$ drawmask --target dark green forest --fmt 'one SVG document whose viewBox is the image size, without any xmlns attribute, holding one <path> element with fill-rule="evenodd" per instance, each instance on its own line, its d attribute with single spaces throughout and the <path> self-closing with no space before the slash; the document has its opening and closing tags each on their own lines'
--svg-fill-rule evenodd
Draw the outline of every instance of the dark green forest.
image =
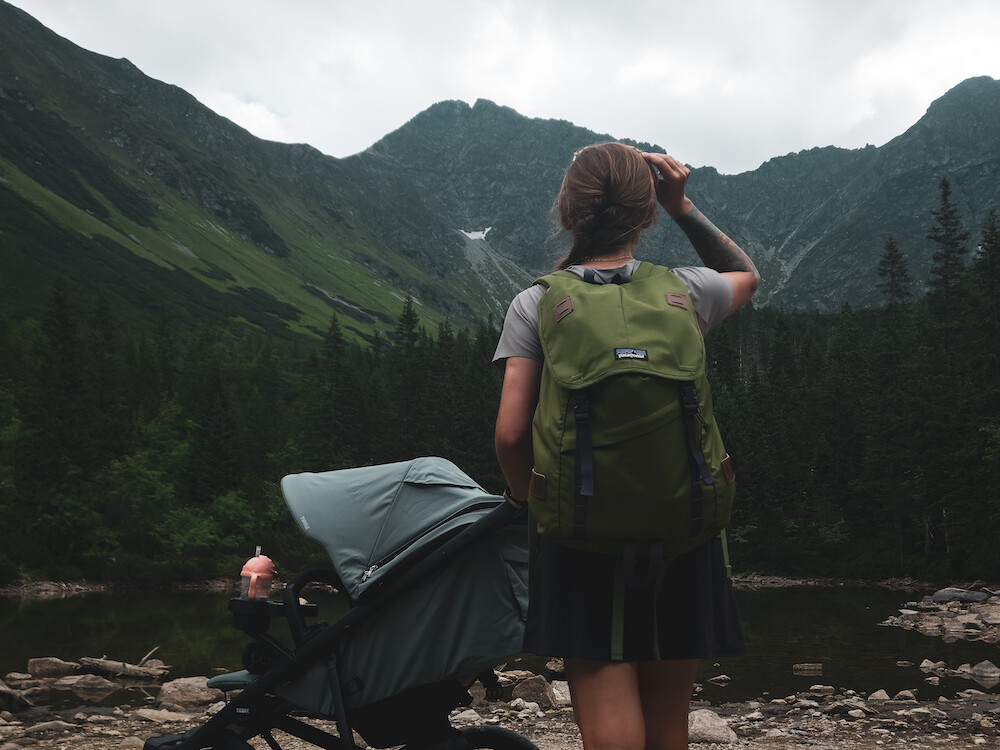
<svg viewBox="0 0 1000 750">
<path fill-rule="evenodd" d="M 322 342 L 280 340 L 245 327 L 179 324 L 165 308 L 152 328 L 111 309 L 102 296 L 82 298 L 57 280 L 39 315 L 0 317 L 0 584 L 18 579 L 189 580 L 234 576 L 258 544 L 287 572 L 324 559 L 321 549 L 301 536 L 285 508 L 277 485 L 282 475 L 437 455 L 451 459 L 492 492 L 504 486 L 493 455 L 492 434 L 502 374 L 491 362 L 498 333 L 492 320 L 471 330 L 444 324 L 432 335 L 422 326 L 411 300 L 404 303 L 394 329 L 369 345 L 346 339 L 335 315 Z M 1000 231 L 995 211 L 977 233 L 967 230 L 942 180 L 939 205 L 927 219 L 927 240 L 936 248 L 928 293 L 914 289 L 903 251 L 892 236 L 871 239 L 883 254 L 877 271 L 882 307 L 829 315 L 746 308 L 708 336 L 708 349 L 716 413 L 738 473 L 738 497 L 729 539 L 735 570 L 805 576 L 972 578 L 993 576 L 1000 565 L 1000 379 L 996 335 L 1000 327 Z"/>
</svg>

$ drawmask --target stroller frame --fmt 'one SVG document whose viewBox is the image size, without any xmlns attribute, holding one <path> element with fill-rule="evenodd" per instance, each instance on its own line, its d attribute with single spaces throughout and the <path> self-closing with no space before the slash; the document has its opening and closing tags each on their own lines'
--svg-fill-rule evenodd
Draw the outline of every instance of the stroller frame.
<svg viewBox="0 0 1000 750">
<path fill-rule="evenodd" d="M 247 740 L 260 736 L 272 750 L 282 750 L 271 731 L 276 729 L 326 750 L 354 750 L 356 746 L 350 717 L 344 701 L 344 689 L 337 667 L 343 638 L 382 611 L 397 595 L 470 549 L 478 540 L 524 518 L 526 511 L 504 501 L 468 526 L 460 530 L 413 565 L 379 586 L 366 600 L 353 607 L 336 622 L 305 627 L 305 616 L 316 615 L 316 605 L 300 605 L 298 594 L 307 583 L 326 583 L 343 590 L 335 571 L 323 569 L 305 571 L 284 588 L 283 601 L 231 599 L 234 626 L 248 633 L 271 661 L 273 665 L 248 684 L 206 723 L 183 734 L 148 738 L 143 750 L 254 750 Z M 298 710 L 294 704 L 273 694 L 275 689 L 296 679 L 319 660 L 325 660 L 333 701 L 337 736 L 290 715 Z M 408 748 L 460 750 L 467 748 L 495 748 L 499 750 L 538 750 L 529 740 L 511 731 L 492 726 L 472 727 L 460 732 L 452 727 L 444 714 L 441 734 L 435 738 L 419 737 L 407 743 Z M 285 616 L 296 645 L 291 650 L 266 633 L 271 616 Z"/>
</svg>

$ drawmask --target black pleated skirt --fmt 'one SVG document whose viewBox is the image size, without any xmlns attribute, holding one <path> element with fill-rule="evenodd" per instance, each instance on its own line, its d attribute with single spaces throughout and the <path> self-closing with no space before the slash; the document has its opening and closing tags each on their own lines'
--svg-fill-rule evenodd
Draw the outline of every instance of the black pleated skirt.
<svg viewBox="0 0 1000 750">
<path fill-rule="evenodd" d="M 744 637 L 725 564 L 721 539 L 716 538 L 673 560 L 660 578 L 638 588 L 624 587 L 624 619 L 619 629 L 622 635 L 619 645 L 622 661 L 673 660 L 741 655 L 745 650 Z M 533 540 L 530 592 L 524 651 L 546 656 L 614 661 L 612 644 L 616 580 L 621 557 L 568 548 L 541 537 Z"/>
</svg>

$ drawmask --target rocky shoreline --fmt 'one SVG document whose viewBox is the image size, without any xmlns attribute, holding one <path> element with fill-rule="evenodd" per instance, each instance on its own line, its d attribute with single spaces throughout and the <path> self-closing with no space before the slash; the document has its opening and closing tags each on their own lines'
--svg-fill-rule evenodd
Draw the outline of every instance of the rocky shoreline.
<svg viewBox="0 0 1000 750">
<path fill-rule="evenodd" d="M 694 700 L 689 723 L 692 744 L 735 749 L 851 748 L 874 750 L 905 745 L 909 748 L 1000 748 L 1000 696 L 969 688 L 951 700 L 917 701 L 911 690 L 891 696 L 880 690 L 868 695 L 818 684 L 807 691 L 781 698 L 711 706 Z M 205 687 L 206 677 L 181 678 L 164 683 L 148 705 L 107 707 L 86 705 L 87 699 L 116 686 L 113 682 L 94 674 L 79 674 L 75 664 L 54 659 L 32 660 L 31 668 L 47 674 L 10 673 L 0 685 L 0 750 L 87 748 L 93 750 L 140 748 L 147 737 L 180 733 L 203 722 L 224 705 L 225 695 Z M 453 712 L 452 721 L 456 727 L 490 724 L 511 729 L 527 737 L 542 750 L 567 750 L 581 746 L 565 682 L 547 679 L 523 670 L 499 671 L 500 682 L 511 688 L 508 701 L 489 701 L 480 685 L 472 687 L 473 705 Z M 40 697 L 52 689 L 72 690 L 84 705 L 64 710 L 30 705 L 28 696 Z M 289 740 L 287 750 L 309 747 Z M 323 729 L 334 730 L 332 722 L 316 721 Z M 359 737 L 359 747 L 367 747 Z"/>
<path fill-rule="evenodd" d="M 986 691 L 1000 683 L 1000 670 L 989 661 L 955 669 L 987 690 L 966 689 L 949 699 L 917 701 L 915 689 L 890 695 L 879 689 L 870 694 L 819 684 L 792 696 L 712 705 L 695 699 L 690 716 L 691 744 L 724 748 L 791 750 L 918 748 L 1000 748 L 1000 694 Z M 97 750 L 140 748 L 147 737 L 180 733 L 203 722 L 224 705 L 225 695 L 205 688 L 206 677 L 189 677 L 162 683 L 135 681 L 135 676 L 87 674 L 90 665 L 51 659 L 32 659 L 25 673 L 8 673 L 0 682 L 0 750 L 86 748 Z M 553 681 L 527 671 L 509 670 L 498 672 L 509 700 L 487 701 L 483 690 L 474 685 L 472 705 L 453 714 L 452 721 L 458 727 L 492 723 L 529 737 L 541 750 L 567 750 L 581 747 L 565 683 L 559 680 L 559 665 L 548 665 Z M 948 640 L 960 638 L 998 643 L 1000 632 L 1000 596 L 982 585 L 975 588 L 948 588 L 909 603 L 882 625 L 913 629 Z M 70 596 L 97 590 L 88 584 L 37 584 L 6 595 L 39 597 Z M 96 705 L 126 685 L 149 695 L 137 705 Z M 830 584 L 749 575 L 735 584 L 750 587 Z M 80 699 L 79 705 L 65 709 L 46 706 L 53 691 L 69 691 Z M 943 674 L 943 664 L 920 664 L 929 681 Z M 911 581 L 873 583 L 901 590 L 924 588 Z M 198 590 L 231 590 L 231 581 L 197 585 Z M 160 661 L 145 658 L 140 666 L 155 676 Z M 290 740 L 288 750 L 310 747 Z"/>
</svg>

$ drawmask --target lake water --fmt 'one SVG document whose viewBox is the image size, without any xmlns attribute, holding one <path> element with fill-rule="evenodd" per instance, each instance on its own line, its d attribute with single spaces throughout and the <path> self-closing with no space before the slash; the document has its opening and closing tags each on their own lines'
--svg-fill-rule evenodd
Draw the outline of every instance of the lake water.
<svg viewBox="0 0 1000 750">
<path fill-rule="evenodd" d="M 748 643 L 748 653 L 743 657 L 703 662 L 698 676 L 703 688 L 698 697 L 713 703 L 782 697 L 820 683 L 867 693 L 883 688 L 891 695 L 902 689 L 917 689 L 919 698 L 950 697 L 967 688 L 987 689 L 962 678 L 943 678 L 939 687 L 928 684 L 918 666 L 923 659 L 945 662 L 951 668 L 988 659 L 1000 664 L 1000 648 L 995 644 L 962 641 L 950 644 L 918 633 L 878 625 L 908 602 L 919 599 L 924 593 L 895 592 L 877 588 L 788 588 L 736 591 Z M 0 598 L 0 675 L 25 670 L 28 657 L 53 656 L 72 661 L 85 656 L 102 656 L 135 663 L 156 646 L 156 655 L 171 666 L 170 677 L 207 675 L 241 668 L 240 653 L 249 637 L 231 627 L 227 594 L 169 592 L 165 593 L 98 593 L 56 600 L 35 601 Z M 320 605 L 321 619 L 333 622 L 344 610 L 339 600 L 310 590 L 307 597 Z M 822 663 L 822 675 L 800 676 L 793 674 L 793 664 Z M 731 679 L 725 687 L 707 681 L 723 673 Z M 280 638 L 286 633 L 283 624 L 271 629 Z M 525 658 L 521 665 L 539 667 L 539 661 Z M 110 705 L 123 700 L 120 694 L 103 701 Z M 147 700 L 140 692 L 130 699 L 133 703 Z"/>
</svg>

